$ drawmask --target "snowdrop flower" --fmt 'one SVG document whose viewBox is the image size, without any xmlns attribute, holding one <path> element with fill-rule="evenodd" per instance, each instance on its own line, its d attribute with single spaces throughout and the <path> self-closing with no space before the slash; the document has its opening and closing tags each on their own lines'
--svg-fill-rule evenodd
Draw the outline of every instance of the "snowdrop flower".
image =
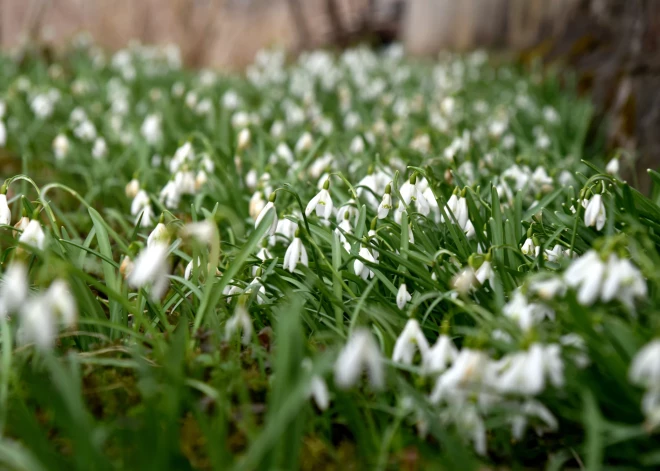
<svg viewBox="0 0 660 471">
<path fill-rule="evenodd" d="M 329 392 L 326 383 L 322 377 L 312 373 L 312 364 L 311 359 L 307 358 L 302 361 L 302 366 L 307 375 L 311 377 L 308 392 L 308 397 L 311 397 L 321 411 L 326 410 L 329 405 Z"/>
<path fill-rule="evenodd" d="M 139 181 L 135 178 L 134 178 L 128 182 L 125 188 L 125 193 L 127 197 L 131 198 L 135 198 L 140 190 L 140 185 Z M 144 196 L 146 196 L 146 191 L 141 197 L 140 203 L 133 203 L 135 204 L 140 206 L 140 207 L 144 206 L 143 201 L 144 203 Z M 131 211 L 134 216 L 134 212 L 132 207 Z M 146 200 L 148 203 L 148 196 Z"/>
<path fill-rule="evenodd" d="M 366 370 L 371 386 L 375 389 L 381 389 L 384 385 L 384 370 L 380 350 L 371 333 L 364 327 L 353 332 L 336 360 L 334 368 L 335 384 L 342 389 L 348 389 L 355 385 L 358 381 L 362 372 Z"/>
<path fill-rule="evenodd" d="M 514 411 L 511 418 L 512 428 L 512 435 L 514 440 L 521 440 L 527 426 L 528 418 L 536 419 L 542 423 L 544 427 L 535 426 L 536 433 L 540 435 L 544 431 L 553 431 L 557 430 L 558 426 L 557 420 L 552 414 L 544 405 L 537 401 L 532 399 L 527 399 Z"/>
<path fill-rule="evenodd" d="M 161 222 L 159 222 L 151 233 L 148 237 L 147 242 L 147 246 L 150 246 L 157 242 L 169 243 L 169 232 L 166 226 Z"/>
<path fill-rule="evenodd" d="M 453 278 L 452 283 L 453 288 L 460 294 L 467 294 L 474 286 L 476 279 L 474 269 L 468 265 L 463 269 Z"/>
<path fill-rule="evenodd" d="M 451 363 L 455 361 L 458 355 L 458 351 L 454 345 L 450 337 L 444 334 L 441 334 L 436 341 L 436 342 L 429 350 L 424 359 L 423 369 L 426 374 L 435 374 L 444 372 Z"/>
<path fill-rule="evenodd" d="M 296 236 L 288 247 L 284 257 L 283 268 L 293 273 L 298 263 L 300 263 L 307 268 L 308 264 L 308 258 L 306 250 L 300 238 L 296 234 Z"/>
<path fill-rule="evenodd" d="M 529 303 L 526 297 L 522 293 L 520 289 L 515 290 L 511 299 L 502 309 L 504 315 L 517 323 L 523 332 L 528 332 L 533 326 L 547 318 L 554 319 L 554 311 L 547 306 L 541 303 Z"/>
<path fill-rule="evenodd" d="M 540 251 L 540 246 L 536 245 L 532 237 L 527 237 L 527 238 L 521 248 L 522 253 L 526 255 L 534 256 L 538 256 L 538 255 Z"/>
<path fill-rule="evenodd" d="M 135 195 L 131 204 L 131 215 L 136 216 L 146 207 L 150 205 L 150 200 L 148 194 L 143 190 L 138 190 Z M 139 183 L 137 180 L 133 180 L 126 186 L 126 192 L 129 196 L 135 188 L 139 188 Z M 132 182 L 135 181 L 135 184 Z"/>
<path fill-rule="evenodd" d="M 356 135 L 353 139 L 350 145 L 349 150 L 350 152 L 354 154 L 359 154 L 365 151 L 365 145 L 364 141 L 360 135 Z"/>
<path fill-rule="evenodd" d="M 610 175 L 617 176 L 619 175 L 620 168 L 620 164 L 619 160 L 616 156 L 615 158 L 611 159 L 606 166 L 606 172 L 610 174 Z"/>
<path fill-rule="evenodd" d="M 515 352 L 504 357 L 497 363 L 496 370 L 498 376 L 496 382 L 497 389 L 503 393 L 513 393 L 528 396 L 534 396 L 544 391 L 545 385 L 544 350 L 542 346 L 538 344 L 532 344 L 528 351 Z"/>
<path fill-rule="evenodd" d="M 78 125 L 73 131 L 74 135 L 83 141 L 92 141 L 96 139 L 97 135 L 96 129 L 94 125 L 91 121 L 85 120 Z"/>
<path fill-rule="evenodd" d="M 237 140 L 237 147 L 238 151 L 246 149 L 250 144 L 251 138 L 250 130 L 248 128 L 244 128 L 239 132 Z"/>
<path fill-rule="evenodd" d="M 154 301 L 160 300 L 167 290 L 169 283 L 168 277 L 169 267 L 167 262 L 168 248 L 168 244 L 162 241 L 156 241 L 142 250 L 135 260 L 133 269 L 128 277 L 128 282 L 131 287 L 136 288 L 141 288 L 150 285 L 151 287 L 150 295 Z"/>
<path fill-rule="evenodd" d="M 66 282 L 57 278 L 51 284 L 45 294 L 45 297 L 48 299 L 55 314 L 60 316 L 61 321 L 64 326 L 68 328 L 75 326 L 78 314 L 75 299 L 71 293 Z"/>
<path fill-rule="evenodd" d="M 54 345 L 57 329 L 52 309 L 53 307 L 50 299 L 45 296 L 34 296 L 26 300 L 20 310 L 20 327 L 17 335 L 20 343 L 25 344 L 34 343 L 40 349 L 45 350 L 49 349 Z"/>
<path fill-rule="evenodd" d="M 389 184 L 387 186 L 381 202 L 378 207 L 377 214 L 379 219 L 383 219 L 386 218 L 392 208 L 391 187 Z"/>
<path fill-rule="evenodd" d="M 552 250 L 545 250 L 545 255 L 548 261 L 555 262 L 559 261 L 563 256 L 564 254 L 562 247 L 558 244 L 556 244 L 553 248 Z"/>
<path fill-rule="evenodd" d="M 413 201 L 418 211 L 425 216 L 429 214 L 430 208 L 427 200 L 417 184 L 417 177 L 414 173 L 408 181 L 407 181 L 401 186 L 400 191 L 401 198 L 406 205 L 410 205 Z"/>
<path fill-rule="evenodd" d="M 296 232 L 298 228 L 298 224 L 291 220 L 286 218 L 278 219 L 277 229 L 276 227 L 275 236 L 270 236 L 269 243 L 270 245 L 274 245 L 278 239 L 286 241 L 290 241 L 294 237 Z"/>
<path fill-rule="evenodd" d="M 429 344 L 425 337 L 417 320 L 415 319 L 409 319 L 400 335 L 395 343 L 392 358 L 393 362 L 402 363 L 408 365 L 412 364 L 415 353 L 418 349 L 422 358 L 422 363 L 426 359 L 429 349 Z"/>
<path fill-rule="evenodd" d="M 370 270 L 368 266 L 363 263 L 359 258 L 354 261 L 354 271 L 356 275 L 361 277 L 365 281 L 370 278 L 374 278 L 374 273 Z M 359 256 L 367 261 L 375 264 L 376 261 L 371 251 L 365 245 L 361 245 L 359 252 Z"/>
<path fill-rule="evenodd" d="M 45 241 L 45 235 L 42 227 L 38 220 L 32 219 L 22 233 L 19 238 L 19 242 L 40 250 L 43 250 Z"/>
<path fill-rule="evenodd" d="M 250 200 L 249 205 L 249 213 L 250 217 L 256 220 L 261 213 L 265 206 L 267 202 L 264 198 L 263 191 L 258 191 L 253 194 Z"/>
<path fill-rule="evenodd" d="M 406 283 L 402 283 L 399 288 L 396 298 L 396 302 L 399 309 L 403 310 L 408 302 L 413 298 L 407 290 Z"/>
<path fill-rule="evenodd" d="M 647 288 L 646 281 L 639 270 L 628 260 L 619 258 L 615 254 L 611 254 L 607 261 L 606 274 L 603 282 L 601 298 L 602 302 L 608 302 L 615 298 L 619 300 L 631 310 L 634 310 L 634 299 L 646 297 L 647 293 Z"/>
<path fill-rule="evenodd" d="M 367 202 L 372 208 L 376 208 L 379 203 L 373 192 L 377 192 L 378 186 L 376 175 L 371 173 L 363 177 L 357 185 L 357 194 L 359 198 L 364 198 Z"/>
<path fill-rule="evenodd" d="M 11 211 L 8 204 L 6 194 L 2 193 L 0 196 L 0 224 L 8 225 L 11 224 Z"/>
<path fill-rule="evenodd" d="M 557 277 L 540 280 L 532 280 L 529 285 L 529 293 L 538 295 L 541 298 L 547 301 L 553 299 L 557 296 L 563 296 L 566 290 L 566 286 L 561 278 Z"/>
<path fill-rule="evenodd" d="M 156 114 L 151 114 L 146 117 L 141 126 L 140 132 L 148 144 L 154 146 L 158 144 L 162 140 L 161 117 Z"/>
<path fill-rule="evenodd" d="M 242 332 L 241 341 L 244 345 L 248 345 L 252 339 L 253 329 L 252 321 L 247 310 L 243 304 L 239 302 L 237 305 L 233 315 L 225 324 L 225 340 L 229 340 L 240 327 Z"/>
<path fill-rule="evenodd" d="M 353 199 L 350 199 L 349 201 L 341 206 L 337 210 L 336 219 L 337 223 L 341 223 L 344 219 L 354 219 L 356 222 L 359 216 L 359 212 L 356 206 L 357 202 Z"/>
<path fill-rule="evenodd" d="M 9 313 L 18 309 L 22 305 L 28 294 L 29 288 L 28 276 L 26 267 L 22 262 L 12 261 L 7 268 L 0 282 L 0 318 L 4 317 Z"/>
<path fill-rule="evenodd" d="M 261 222 L 269 211 L 272 210 L 274 214 L 274 216 L 269 229 L 268 228 L 267 234 L 271 236 L 275 234 L 278 224 L 278 220 L 276 208 L 274 205 L 274 196 L 273 194 L 268 202 L 259 213 L 255 221 L 255 229 L 259 226 Z"/>
<path fill-rule="evenodd" d="M 455 401 L 461 397 L 461 391 L 469 390 L 482 384 L 485 380 L 489 379 L 491 364 L 490 360 L 484 352 L 468 348 L 463 348 L 458 355 L 450 368 L 445 371 L 438 379 L 429 399 L 434 405 L 444 400 Z"/>
<path fill-rule="evenodd" d="M 265 288 L 259 275 L 255 277 L 248 285 L 245 289 L 244 294 L 251 294 L 256 290 L 257 293 L 256 300 L 258 304 L 262 304 L 266 299 L 266 293 Z"/>
<path fill-rule="evenodd" d="M 94 159 L 98 160 L 102 159 L 107 156 L 108 151 L 106 142 L 104 138 L 98 137 L 95 141 L 92 151 L 92 155 Z"/>
<path fill-rule="evenodd" d="M 564 274 L 564 280 L 568 286 L 577 289 L 578 293 L 577 298 L 580 304 L 590 306 L 599 298 L 602 282 L 605 275 L 606 266 L 597 252 L 592 249 L 579 258 L 573 261 Z"/>
<path fill-rule="evenodd" d="M 494 282 L 495 274 L 491 263 L 487 258 L 476 271 L 474 275 L 479 283 L 482 285 L 488 280 L 491 287 L 494 287 Z"/>
<path fill-rule="evenodd" d="M 604 205 L 602 201 L 602 196 L 599 194 L 594 194 L 589 200 L 587 204 L 584 216 L 584 222 L 587 227 L 594 226 L 599 232 L 604 226 L 606 218 L 606 213 Z"/>
<path fill-rule="evenodd" d="M 656 338 L 647 344 L 637 352 L 631 363 L 628 376 L 631 383 L 650 389 L 656 389 L 660 388 L 660 339 Z"/>
<path fill-rule="evenodd" d="M 343 220 L 335 230 L 335 232 L 339 238 L 341 243 L 346 251 L 350 253 L 351 245 L 348 241 L 345 235 L 347 233 L 352 235 L 352 227 L 349 219 L 346 216 Z"/>
<path fill-rule="evenodd" d="M 305 210 L 305 215 L 309 216 L 314 210 L 318 217 L 328 220 L 332 214 L 333 204 L 328 188 L 329 188 L 329 180 L 326 180 L 322 189 L 309 202 Z"/>
<path fill-rule="evenodd" d="M 308 132 L 304 132 L 300 137 L 295 146 L 295 152 L 298 154 L 310 150 L 313 145 L 313 136 Z"/>
<path fill-rule="evenodd" d="M 58 134 L 54 140 L 52 145 L 56 160 L 61 160 L 65 158 L 69 151 L 69 147 L 70 147 L 68 138 L 63 134 Z"/>
</svg>

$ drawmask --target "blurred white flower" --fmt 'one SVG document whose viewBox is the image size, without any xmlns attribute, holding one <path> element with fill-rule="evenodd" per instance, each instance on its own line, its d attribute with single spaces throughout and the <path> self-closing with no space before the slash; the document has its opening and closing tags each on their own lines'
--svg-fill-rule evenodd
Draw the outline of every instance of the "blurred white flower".
<svg viewBox="0 0 660 471">
<path fill-rule="evenodd" d="M 606 172 L 610 174 L 610 175 L 617 176 L 619 175 L 620 167 L 620 163 L 618 158 L 616 157 L 615 157 L 610 160 L 606 166 Z"/>
<path fill-rule="evenodd" d="M 489 281 L 491 288 L 494 287 L 494 283 L 495 275 L 491 262 L 489 260 L 485 260 L 481 265 L 475 272 L 475 276 L 478 282 L 482 285 L 487 281 Z"/>
<path fill-rule="evenodd" d="M 19 242 L 40 250 L 43 250 L 45 241 L 45 235 L 42 226 L 38 220 L 32 219 L 22 233 L 19 238 Z"/>
<path fill-rule="evenodd" d="M 54 318 L 52 300 L 45 296 L 37 295 L 29 298 L 22 305 L 20 311 L 20 326 L 17 335 L 19 343 L 24 344 L 34 343 L 36 347 L 43 350 L 50 349 L 54 344 L 57 333 L 57 326 Z"/>
<path fill-rule="evenodd" d="M 16 261 L 11 261 L 0 281 L 0 317 L 3 317 L 21 307 L 27 297 L 29 290 L 29 286 L 27 270 L 26 266 L 22 262 Z"/>
<path fill-rule="evenodd" d="M 242 332 L 241 341 L 244 345 L 248 345 L 252 339 L 253 329 L 251 317 L 244 305 L 239 302 L 236 307 L 233 315 L 228 320 L 225 325 L 225 339 L 229 340 L 240 327 Z"/>
<path fill-rule="evenodd" d="M 354 264 L 354 271 L 356 275 L 361 277 L 365 281 L 369 278 L 373 278 L 374 274 L 372 270 L 359 259 L 355 259 Z M 368 262 L 376 264 L 376 260 L 369 249 L 362 244 L 359 252 L 359 256 L 364 259 Z"/>
<path fill-rule="evenodd" d="M 78 313 L 75 299 L 71 293 L 66 282 L 60 279 L 56 279 L 51 284 L 45 294 L 45 296 L 50 303 L 55 315 L 59 315 L 63 325 L 68 328 L 75 326 L 77 321 Z"/>
<path fill-rule="evenodd" d="M 150 246 L 157 242 L 161 242 L 167 244 L 169 241 L 170 234 L 165 225 L 160 221 L 153 230 L 148 237 L 147 242 L 147 246 Z"/>
<path fill-rule="evenodd" d="M 584 215 L 584 222 L 587 227 L 593 226 L 599 231 L 603 229 L 606 219 L 606 213 L 604 205 L 602 201 L 602 196 L 599 194 L 594 194 L 589 200 L 586 207 Z"/>
<path fill-rule="evenodd" d="M 335 383 L 340 389 L 347 389 L 352 387 L 358 382 L 363 371 L 366 371 L 371 386 L 375 389 L 380 389 L 384 387 L 384 369 L 380 349 L 374 340 L 372 335 L 365 327 L 355 330 L 340 353 L 335 363 L 334 369 Z"/>
<path fill-rule="evenodd" d="M 128 277 L 128 282 L 131 287 L 136 288 L 141 288 L 150 285 L 150 295 L 152 299 L 156 301 L 160 300 L 166 292 L 169 285 L 168 272 L 169 274 L 169 266 L 167 262 L 168 248 L 168 244 L 161 241 L 156 241 L 141 251 L 135 260 L 133 269 Z"/>
<path fill-rule="evenodd" d="M 394 362 L 401 363 L 408 365 L 412 364 L 416 351 L 420 352 L 422 364 L 425 362 L 429 351 L 429 345 L 417 320 L 415 319 L 409 319 L 396 341 L 393 350 L 392 359 Z"/>
<path fill-rule="evenodd" d="M 454 362 L 458 355 L 458 351 L 454 345 L 450 337 L 444 334 L 441 334 L 436 341 L 436 343 L 429 349 L 427 354 L 424 359 L 423 369 L 426 374 L 434 374 L 441 373 L 446 370 L 449 365 Z"/>
<path fill-rule="evenodd" d="M 268 212 L 272 210 L 274 215 L 271 225 L 267 232 L 268 235 L 272 236 L 275 234 L 278 224 L 277 210 L 272 201 L 269 201 L 261 210 L 258 215 L 255 221 L 255 229 L 259 226 L 261 222 Z"/>
<path fill-rule="evenodd" d="M 397 305 L 400 310 L 403 310 L 408 302 L 413 298 L 407 290 L 406 283 L 402 283 L 399 288 L 397 293 L 396 300 Z"/>
<path fill-rule="evenodd" d="M 70 147 L 68 138 L 63 134 L 58 134 L 53 141 L 52 145 L 56 160 L 61 160 L 65 158 L 69 151 L 69 147 Z"/>
<path fill-rule="evenodd" d="M 585 305 L 592 305 L 599 297 L 601 290 L 602 282 L 605 275 L 606 266 L 598 253 L 593 248 L 577 259 L 573 261 L 564 274 L 564 280 L 569 287 L 575 288 L 578 292 L 577 298 L 579 303 Z"/>
</svg>

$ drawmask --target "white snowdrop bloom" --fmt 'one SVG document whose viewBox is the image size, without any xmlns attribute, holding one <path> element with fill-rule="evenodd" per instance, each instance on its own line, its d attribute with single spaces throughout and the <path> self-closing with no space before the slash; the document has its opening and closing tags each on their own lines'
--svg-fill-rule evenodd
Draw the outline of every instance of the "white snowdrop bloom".
<svg viewBox="0 0 660 471">
<path fill-rule="evenodd" d="M 237 139 L 237 147 L 238 151 L 246 149 L 250 144 L 251 140 L 251 134 L 249 129 L 247 128 L 243 128 L 239 133 Z"/>
<path fill-rule="evenodd" d="M 331 153 L 327 152 L 320 157 L 315 159 L 309 166 L 307 171 L 311 178 L 317 179 L 325 172 L 332 167 L 334 161 L 334 157 Z"/>
<path fill-rule="evenodd" d="M 0 194 L 0 224 L 4 224 L 7 225 L 11 224 L 11 211 L 8 204 L 6 194 Z"/>
<path fill-rule="evenodd" d="M 196 107 L 199 100 L 197 93 L 192 90 L 185 94 L 185 104 L 188 108 L 193 109 Z"/>
<path fill-rule="evenodd" d="M 157 114 L 151 114 L 146 116 L 141 126 L 140 132 L 146 141 L 150 145 L 156 145 L 161 142 L 163 137 L 162 132 L 162 118 Z"/>
<path fill-rule="evenodd" d="M 258 304 L 261 304 L 267 300 L 266 295 L 266 291 L 261 279 L 259 276 L 256 276 L 247 286 L 244 291 L 245 294 L 250 294 L 256 291 L 257 295 L 256 300 Z"/>
<path fill-rule="evenodd" d="M 245 306 L 239 302 L 232 316 L 227 321 L 225 325 L 225 340 L 229 340 L 239 329 L 242 331 L 241 341 L 244 345 L 248 345 L 252 339 L 253 329 L 252 320 Z"/>
<path fill-rule="evenodd" d="M 223 95 L 222 100 L 223 107 L 231 110 L 235 109 L 239 106 L 241 102 L 241 98 L 239 96 L 235 91 L 230 89 L 226 91 Z"/>
<path fill-rule="evenodd" d="M 268 201 L 259 213 L 255 221 L 255 228 L 257 228 L 260 224 L 263 219 L 270 210 L 273 210 L 274 216 L 271 225 L 267 232 L 268 235 L 273 236 L 276 231 L 278 223 L 277 211 L 275 206 L 272 201 Z"/>
<path fill-rule="evenodd" d="M 396 302 L 399 309 L 402 310 L 404 309 L 406 305 L 412 298 L 411 294 L 408 292 L 407 288 L 406 283 L 402 283 L 399 288 L 396 297 Z"/>
<path fill-rule="evenodd" d="M 606 166 L 606 172 L 610 174 L 610 175 L 617 176 L 619 175 L 620 168 L 620 164 L 619 160 L 616 156 L 615 158 L 611 159 Z"/>
<path fill-rule="evenodd" d="M 347 239 L 345 233 L 352 234 L 352 227 L 349 219 L 345 218 L 338 226 L 335 230 L 335 232 L 339 238 L 341 243 L 346 251 L 350 253 L 351 245 Z"/>
<path fill-rule="evenodd" d="M 2 120 L 0 118 L 0 147 L 4 147 L 6 145 L 7 139 L 7 130 L 6 126 Z"/>
<path fill-rule="evenodd" d="M 170 162 L 169 168 L 171 173 L 174 174 L 178 171 L 181 166 L 188 162 L 192 162 L 195 158 L 195 153 L 193 148 L 191 142 L 187 141 L 176 150 L 175 153 Z"/>
<path fill-rule="evenodd" d="M 522 351 L 509 354 L 504 357 L 496 363 L 495 368 L 497 376 L 495 385 L 500 392 L 532 396 L 539 394 L 544 390 L 545 386 L 544 349 L 540 344 L 532 344 L 528 351 Z"/>
<path fill-rule="evenodd" d="M 135 199 L 138 194 L 140 190 L 140 182 L 135 178 L 134 178 L 128 182 L 125 188 L 125 192 L 126 196 L 130 198 L 134 198 L 131 209 L 131 214 L 134 215 L 138 212 L 138 207 L 140 208 L 149 202 L 148 196 L 144 190 L 137 202 Z M 135 208 L 133 207 L 135 204 Z"/>
<path fill-rule="evenodd" d="M 444 372 L 450 364 L 454 362 L 458 355 L 458 351 L 450 337 L 442 333 L 438 338 L 433 346 L 429 350 L 424 359 L 423 369 L 426 374 L 436 374 Z"/>
<path fill-rule="evenodd" d="M 250 191 L 254 191 L 257 185 L 258 181 L 258 175 L 256 170 L 254 169 L 250 169 L 247 173 L 245 177 L 245 183 L 247 187 Z"/>
<path fill-rule="evenodd" d="M 150 246 L 157 242 L 168 243 L 170 235 L 168 230 L 166 226 L 161 222 L 159 222 L 151 233 L 148 237 L 147 242 L 147 246 Z"/>
<path fill-rule="evenodd" d="M 39 221 L 32 219 L 22 233 L 19 238 L 19 242 L 40 250 L 43 250 L 45 242 L 45 235 L 42 227 Z"/>
<path fill-rule="evenodd" d="M 424 196 L 423 192 L 419 188 L 417 184 L 417 178 L 414 175 L 401 186 L 400 191 L 401 198 L 406 205 L 410 205 L 413 201 L 418 211 L 425 216 L 429 214 L 430 210 L 428 202 Z"/>
<path fill-rule="evenodd" d="M 566 290 L 566 286 L 561 278 L 557 277 L 552 277 L 554 278 L 540 279 L 530 281 L 529 288 L 530 294 L 535 294 L 546 301 L 554 299 L 557 296 L 563 296 Z"/>
<path fill-rule="evenodd" d="M 465 230 L 467 226 L 469 214 L 468 215 L 467 201 L 463 196 L 457 196 L 454 192 L 447 202 L 445 209 L 449 218 L 449 222 L 454 223 L 454 218 L 459 226 L 460 227 Z M 440 221 L 445 222 L 444 217 L 442 217 Z"/>
<path fill-rule="evenodd" d="M 277 147 L 275 153 L 278 158 L 289 165 L 293 164 L 295 158 L 293 153 L 289 147 L 286 143 L 282 142 Z"/>
<path fill-rule="evenodd" d="M 526 297 L 522 293 L 520 289 L 514 291 L 511 299 L 502 309 L 504 315 L 516 322 L 523 331 L 529 331 L 533 326 L 547 318 L 554 319 L 554 311 L 547 306 L 541 303 L 529 303 Z"/>
<path fill-rule="evenodd" d="M 392 356 L 393 362 L 402 363 L 408 365 L 412 365 L 415 353 L 419 350 L 421 357 L 421 362 L 425 361 L 430 347 L 417 320 L 415 319 L 409 319 L 395 343 Z"/>
<path fill-rule="evenodd" d="M 341 206 L 337 210 L 336 217 L 336 221 L 339 223 L 346 219 L 352 219 L 357 222 L 359 215 L 359 211 L 357 207 L 357 203 L 354 199 L 350 199 L 350 200 Z"/>
<path fill-rule="evenodd" d="M 584 215 L 584 222 L 587 227 L 593 226 L 599 231 L 603 229 L 606 219 L 606 213 L 604 205 L 602 201 L 602 196 L 599 194 L 594 194 L 589 200 L 586 207 Z"/>
<path fill-rule="evenodd" d="M 634 310 L 634 298 L 645 298 L 647 294 L 647 286 L 646 281 L 639 270 L 627 259 L 622 259 L 611 253 L 607 263 L 606 272 L 602 287 L 601 301 L 608 302 L 615 298 L 619 300 L 631 310 Z"/>
<path fill-rule="evenodd" d="M 157 301 L 165 294 L 169 285 L 168 272 L 169 274 L 169 266 L 167 262 L 168 248 L 168 244 L 161 241 L 156 241 L 141 251 L 135 260 L 133 269 L 128 278 L 129 285 L 134 288 L 141 288 L 150 285 L 150 294 L 153 300 Z"/>
<path fill-rule="evenodd" d="M 199 170 L 195 176 L 194 185 L 196 191 L 198 191 L 205 186 L 208 181 L 208 177 L 206 172 L 203 170 Z"/>
<path fill-rule="evenodd" d="M 306 267 L 308 266 L 308 255 L 300 237 L 295 237 L 287 249 L 285 253 L 283 264 L 283 268 L 293 273 L 298 263 L 299 263 Z"/>
<path fill-rule="evenodd" d="M 354 386 L 358 382 L 363 371 L 366 371 L 371 386 L 375 389 L 382 389 L 384 386 L 384 369 L 380 349 L 369 330 L 365 328 L 361 328 L 354 331 L 339 355 L 334 366 L 334 370 L 335 384 L 342 389 L 348 389 Z"/>
<path fill-rule="evenodd" d="M 538 166 L 535 170 L 531 176 L 530 182 L 535 190 L 541 192 L 546 193 L 552 190 L 553 186 L 553 182 L 552 178 L 548 175 L 546 170 L 543 166 Z"/>
<path fill-rule="evenodd" d="M 304 132 L 300 137 L 295 146 L 295 151 L 298 155 L 299 153 L 309 151 L 312 147 L 314 143 L 312 135 L 308 132 Z"/>
<path fill-rule="evenodd" d="M 51 284 L 45 294 L 45 297 L 48 299 L 55 314 L 60 316 L 60 319 L 63 325 L 68 328 L 75 326 L 77 321 L 78 313 L 75 299 L 71 293 L 66 282 L 60 279 L 56 279 Z"/>
<path fill-rule="evenodd" d="M 556 244 L 553 248 L 552 250 L 545 250 L 545 255 L 548 261 L 555 262 L 560 261 L 564 254 L 562 247 L 558 244 Z"/>
<path fill-rule="evenodd" d="M 97 160 L 102 159 L 107 156 L 108 150 L 106 142 L 104 138 L 98 136 L 94 142 L 92 150 L 92 157 Z"/>
<path fill-rule="evenodd" d="M 249 203 L 249 213 L 250 217 L 256 220 L 261 213 L 267 202 L 264 198 L 263 191 L 256 191 L 252 196 Z"/>
<path fill-rule="evenodd" d="M 154 215 L 152 207 L 148 203 L 141 211 L 138 215 L 136 219 L 140 219 L 140 227 L 146 228 L 151 226 L 153 223 Z"/>
<path fill-rule="evenodd" d="M 193 273 L 195 267 L 199 267 L 201 262 L 199 258 L 196 259 L 198 260 L 191 259 L 186 266 L 185 270 L 184 271 L 184 279 L 189 280 L 190 280 L 191 277 Z"/>
<path fill-rule="evenodd" d="M 392 198 L 390 192 L 386 191 L 383 195 L 381 202 L 378 207 L 377 214 L 379 219 L 383 219 L 386 218 L 392 208 Z"/>
<path fill-rule="evenodd" d="M 170 209 L 174 209 L 178 207 L 181 197 L 181 193 L 180 189 L 174 180 L 170 180 L 161 190 L 159 194 L 159 200 L 164 203 L 165 206 Z"/>
<path fill-rule="evenodd" d="M 175 174 L 174 179 L 174 183 L 178 191 L 182 195 L 187 195 L 195 194 L 196 191 L 195 186 L 195 176 L 193 172 L 189 170 L 184 171 L 179 171 Z"/>
<path fill-rule="evenodd" d="M 543 425 L 534 425 L 535 432 L 540 435 L 545 431 L 554 431 L 558 429 L 558 422 L 552 413 L 542 404 L 538 400 L 527 399 L 519 406 L 518 406 L 511 417 L 512 433 L 513 440 L 522 440 L 529 419 L 535 419 L 535 422 L 539 422 Z"/>
<path fill-rule="evenodd" d="M 327 180 L 323 188 L 308 203 L 305 210 L 305 215 L 308 216 L 315 211 L 317 216 L 326 220 L 331 217 L 333 209 L 333 202 L 328 189 L 329 185 Z"/>
<path fill-rule="evenodd" d="M 296 232 L 298 228 L 298 224 L 291 220 L 286 218 L 278 219 L 277 229 L 276 227 L 275 236 L 271 236 L 269 239 L 269 244 L 274 245 L 279 240 L 286 241 L 290 241 L 294 237 Z"/>
<path fill-rule="evenodd" d="M 365 149 L 365 144 L 363 139 L 362 136 L 358 135 L 353 138 L 350 145 L 349 150 L 349 151 L 354 154 L 361 154 Z"/>
<path fill-rule="evenodd" d="M 538 256 L 538 255 L 540 251 L 540 246 L 535 245 L 535 244 L 532 238 L 528 237 L 525 241 L 521 248 L 522 253 L 526 255 L 534 256 Z"/>
<path fill-rule="evenodd" d="M 17 335 L 19 342 L 24 345 L 34 343 L 37 348 L 44 350 L 50 349 L 54 344 L 57 333 L 57 326 L 55 321 L 51 299 L 45 296 L 34 296 L 27 299 L 20 308 L 20 325 Z"/>
<path fill-rule="evenodd" d="M 491 262 L 486 259 L 479 268 L 475 272 L 475 276 L 478 282 L 482 285 L 488 280 L 491 287 L 494 287 L 494 283 L 495 275 Z"/>
<path fill-rule="evenodd" d="M 195 107 L 195 111 L 198 115 L 202 116 L 210 114 L 213 108 L 213 104 L 209 98 L 205 98 L 200 101 L 199 101 Z"/>
<path fill-rule="evenodd" d="M 512 134 L 507 134 L 503 136 L 501 140 L 501 144 L 504 149 L 509 150 L 513 149 L 516 143 L 516 139 L 514 135 Z"/>
<path fill-rule="evenodd" d="M 462 294 L 466 294 L 473 289 L 477 280 L 475 274 L 474 269 L 468 265 L 457 274 L 452 280 L 452 286 L 458 293 Z"/>
<path fill-rule="evenodd" d="M 637 352 L 631 363 L 628 375 L 630 382 L 636 385 L 644 387 L 648 389 L 660 389 L 660 339 L 656 338 L 647 344 Z"/>
<path fill-rule="evenodd" d="M 464 433 L 469 435 L 477 454 L 484 456 L 487 452 L 487 442 L 486 429 L 483 420 L 474 405 L 470 405 L 461 409 L 458 421 L 459 429 Z"/>
<path fill-rule="evenodd" d="M 359 259 L 354 260 L 354 271 L 356 275 L 361 277 L 364 281 L 375 276 L 372 270 L 363 262 Z M 371 251 L 366 246 L 362 245 L 359 251 L 359 256 L 367 261 L 376 264 L 376 260 L 373 256 Z"/>
<path fill-rule="evenodd" d="M 7 268 L 0 282 L 0 318 L 5 316 L 9 313 L 16 310 L 22 306 L 28 294 L 29 288 L 28 275 L 26 266 L 22 262 L 12 261 Z"/>
<path fill-rule="evenodd" d="M 437 404 L 443 401 L 458 401 L 465 391 L 469 391 L 479 387 L 485 382 L 489 382 L 491 373 L 491 362 L 487 355 L 483 351 L 467 348 L 463 348 L 459 353 L 451 367 L 444 372 L 438 379 L 429 399 L 433 404 Z"/>
<path fill-rule="evenodd" d="M 329 398 L 329 394 L 326 382 L 321 377 L 317 375 L 312 375 L 310 382 L 309 391 L 309 395 L 313 398 L 318 408 L 322 411 L 326 410 L 328 408 L 330 400 Z"/>
<path fill-rule="evenodd" d="M 53 113 L 55 104 L 53 100 L 45 94 L 39 94 L 34 97 L 31 101 L 30 105 L 31 109 L 36 116 L 41 119 L 46 119 L 50 117 Z"/>
<path fill-rule="evenodd" d="M 96 129 L 93 123 L 89 120 L 85 120 L 75 127 L 73 131 L 75 136 L 84 141 L 90 142 L 96 139 L 97 135 Z"/>
<path fill-rule="evenodd" d="M 56 160 L 61 160 L 65 158 L 69 151 L 70 146 L 68 138 L 63 134 L 58 134 L 53 141 L 52 145 Z"/>
<path fill-rule="evenodd" d="M 201 243 L 208 244 L 212 243 L 217 234 L 217 227 L 215 223 L 210 220 L 202 220 L 204 221 L 190 223 L 186 224 L 181 230 L 180 234 L 184 237 L 190 237 L 195 239 Z"/>
<path fill-rule="evenodd" d="M 606 267 L 599 254 L 594 250 L 590 250 L 586 253 L 572 262 L 564 274 L 564 280 L 568 286 L 576 289 L 578 302 L 583 305 L 592 305 L 598 298 L 600 294 L 603 280 L 605 275 Z"/>
<path fill-rule="evenodd" d="M 280 138 L 284 136 L 286 129 L 285 125 L 283 122 L 278 120 L 278 121 L 273 122 L 272 127 L 271 125 L 270 131 L 271 135 L 275 138 Z"/>
<path fill-rule="evenodd" d="M 367 175 L 360 180 L 357 185 L 357 194 L 359 198 L 365 198 L 370 207 L 374 208 L 378 207 L 379 203 L 374 193 L 377 193 L 378 185 L 377 179 L 376 175 L 372 173 Z"/>
</svg>

